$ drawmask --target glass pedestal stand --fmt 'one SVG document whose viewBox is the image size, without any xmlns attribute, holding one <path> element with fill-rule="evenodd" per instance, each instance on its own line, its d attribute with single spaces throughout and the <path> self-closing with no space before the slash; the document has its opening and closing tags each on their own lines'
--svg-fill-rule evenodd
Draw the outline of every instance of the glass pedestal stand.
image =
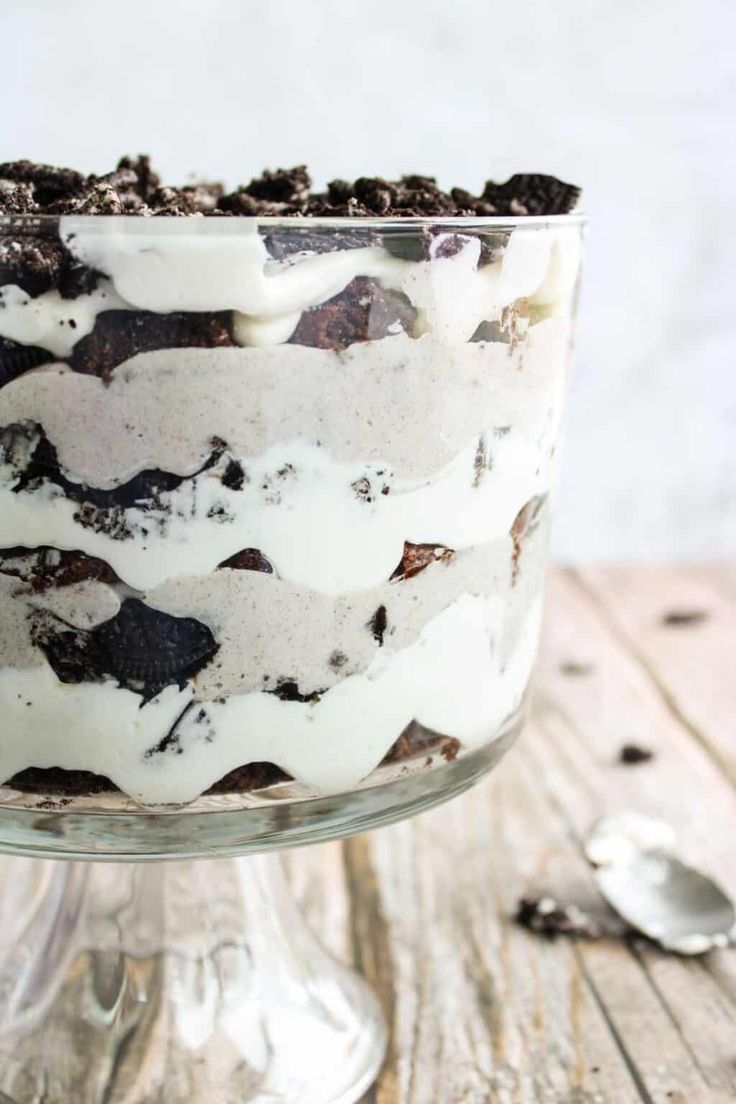
<svg viewBox="0 0 736 1104">
<path fill-rule="evenodd" d="M 308 930 L 288 892 L 278 855 L 260 855 L 236 859 L 161 864 L 59 863 L 18 861 L 2 905 L 5 945 L 0 967 L 0 1085 L 4 1102 L 59 1104 L 176 1104 L 203 1101 L 219 1104 L 290 1102 L 317 1104 L 356 1101 L 375 1077 L 384 1054 L 385 1028 L 376 1000 L 363 979 L 333 960 Z"/>
<path fill-rule="evenodd" d="M 183 810 L 155 812 L 138 809 L 120 793 L 75 799 L 64 806 L 0 788 L 0 850 L 28 857 L 6 861 L 0 896 L 0 1104 L 319 1104 L 348 1104 L 360 1098 L 380 1070 L 387 1033 L 376 999 L 359 975 L 334 960 L 307 928 L 289 892 L 275 848 L 327 839 L 397 820 L 460 793 L 494 765 L 512 741 L 520 724 L 515 716 L 497 741 L 456 761 L 336 797 L 255 804 L 239 795 L 204 798 Z"/>
</svg>

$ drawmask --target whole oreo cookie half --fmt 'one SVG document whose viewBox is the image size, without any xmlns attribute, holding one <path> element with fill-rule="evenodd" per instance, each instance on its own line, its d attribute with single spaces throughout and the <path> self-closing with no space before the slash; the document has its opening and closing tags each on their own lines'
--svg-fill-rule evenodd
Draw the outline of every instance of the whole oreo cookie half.
<svg viewBox="0 0 736 1104">
<path fill-rule="evenodd" d="M 153 698 L 167 685 L 182 686 L 209 662 L 219 648 L 209 628 L 197 619 L 176 617 L 156 610 L 135 597 L 124 600 L 115 617 L 88 631 L 70 628 L 44 612 L 36 617 L 33 628 L 34 641 L 42 650 L 61 682 L 77 683 L 111 677 L 121 686 L 141 694 L 145 701 Z"/>
</svg>

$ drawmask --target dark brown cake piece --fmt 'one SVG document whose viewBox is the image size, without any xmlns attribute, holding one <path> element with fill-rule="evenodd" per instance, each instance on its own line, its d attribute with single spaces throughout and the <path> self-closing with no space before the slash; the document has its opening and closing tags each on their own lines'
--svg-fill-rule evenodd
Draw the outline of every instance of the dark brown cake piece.
<svg viewBox="0 0 736 1104">
<path fill-rule="evenodd" d="M 70 358 L 70 365 L 77 371 L 95 375 L 106 379 L 116 366 L 139 353 L 170 348 L 207 348 L 234 346 L 231 330 L 231 316 L 229 312 L 176 312 L 161 314 L 145 311 L 123 311 L 113 310 L 103 312 L 98 316 L 94 330 L 75 345 Z"/>
<path fill-rule="evenodd" d="M 395 569 L 391 576 L 391 581 L 400 581 L 414 576 L 431 564 L 438 562 L 449 562 L 455 552 L 440 544 L 413 544 L 405 541 L 402 559 Z"/>
<path fill-rule="evenodd" d="M 529 535 L 534 532 L 538 525 L 547 499 L 546 495 L 532 497 L 518 513 L 512 525 L 510 533 L 513 542 L 512 561 L 512 586 L 516 583 L 520 570 L 524 539 Z"/>
<path fill-rule="evenodd" d="M 97 581 L 112 584 L 118 581 L 115 572 L 102 560 L 79 551 L 67 551 L 45 546 L 30 549 L 19 547 L 0 549 L 0 574 L 10 575 L 27 584 L 33 592 L 42 593 L 51 588 L 63 587 L 85 581 Z"/>
<path fill-rule="evenodd" d="M 271 574 L 275 572 L 272 564 L 258 549 L 246 548 L 236 553 L 218 565 L 221 568 L 229 568 L 237 570 L 251 570 Z"/>
<path fill-rule="evenodd" d="M 358 342 L 379 339 L 396 332 L 411 332 L 416 318 L 416 312 L 407 297 L 400 293 L 382 288 L 374 279 L 356 276 L 345 290 L 323 304 L 304 311 L 289 343 L 325 349 L 340 350 Z"/>
</svg>

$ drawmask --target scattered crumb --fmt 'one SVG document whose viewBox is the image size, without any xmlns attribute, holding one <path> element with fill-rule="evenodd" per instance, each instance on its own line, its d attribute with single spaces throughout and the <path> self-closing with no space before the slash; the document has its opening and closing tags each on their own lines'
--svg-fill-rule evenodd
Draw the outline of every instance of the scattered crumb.
<svg viewBox="0 0 736 1104">
<path fill-rule="evenodd" d="M 63 798 L 55 799 L 47 798 L 37 803 L 36 808 L 48 811 L 52 811 L 66 806 L 72 803 L 72 798 Z"/>
<path fill-rule="evenodd" d="M 452 738 L 447 738 L 443 743 L 440 750 L 441 755 L 448 763 L 454 761 L 457 757 L 460 746 L 460 741 L 454 737 Z"/>
<path fill-rule="evenodd" d="M 532 897 L 524 897 L 520 899 L 514 919 L 518 925 L 538 934 L 551 938 L 561 935 L 589 938 L 598 938 L 601 934 L 600 930 L 589 915 L 575 905 L 562 906 L 552 897 L 545 896 L 536 898 Z"/>
<path fill-rule="evenodd" d="M 662 624 L 668 627 L 686 627 L 702 623 L 707 619 L 708 615 L 705 610 L 695 609 L 675 609 L 663 614 L 661 620 Z"/>
<path fill-rule="evenodd" d="M 586 677 L 594 672 L 593 664 L 574 661 L 566 661 L 561 663 L 559 669 L 563 675 L 575 677 Z"/>
<path fill-rule="evenodd" d="M 633 743 L 627 743 L 622 746 L 619 753 L 619 760 L 622 764 L 633 765 L 649 761 L 655 756 L 652 750 Z"/>
</svg>

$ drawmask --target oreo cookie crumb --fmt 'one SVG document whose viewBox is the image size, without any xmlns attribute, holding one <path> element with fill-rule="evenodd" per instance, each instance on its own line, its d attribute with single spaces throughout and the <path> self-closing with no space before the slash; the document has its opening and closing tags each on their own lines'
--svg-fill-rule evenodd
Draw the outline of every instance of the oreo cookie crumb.
<svg viewBox="0 0 736 1104">
<path fill-rule="evenodd" d="M 708 616 L 707 611 L 700 609 L 675 609 L 664 614 L 661 619 L 663 625 L 669 627 L 691 627 L 702 623 L 707 620 Z"/>
<path fill-rule="evenodd" d="M 288 678 L 281 678 L 274 689 L 266 692 L 273 694 L 276 697 L 283 701 L 307 703 L 315 703 L 319 701 L 324 690 L 318 690 L 307 693 L 303 693 L 300 689 L 296 681 Z"/>
<path fill-rule="evenodd" d="M 540 935 L 552 939 L 560 935 L 591 939 L 599 938 L 602 932 L 589 915 L 575 905 L 562 906 L 553 897 L 522 897 L 519 902 L 514 917 L 515 924 Z"/>
<path fill-rule="evenodd" d="M 636 765 L 641 763 L 650 761 L 654 756 L 654 752 L 649 749 L 633 743 L 627 743 L 622 746 L 619 753 L 619 760 L 622 764 L 629 765 Z"/>
<path fill-rule="evenodd" d="M 382 604 L 377 609 L 370 620 L 368 626 L 374 638 L 380 646 L 383 646 L 385 633 L 386 633 L 388 623 L 386 606 Z"/>
<path fill-rule="evenodd" d="M 594 673 L 595 668 L 592 664 L 572 660 L 561 662 L 560 668 L 561 674 L 572 677 L 586 677 Z"/>
<path fill-rule="evenodd" d="M 445 192 L 431 175 L 409 174 L 392 181 L 379 177 L 361 177 L 352 182 L 334 179 L 324 192 L 314 192 L 308 170 L 302 165 L 287 169 L 270 170 L 227 193 L 221 184 L 208 182 L 163 187 L 145 154 L 136 158 L 122 157 L 113 172 L 86 175 L 69 169 L 23 161 L 0 163 L 0 214 L 169 215 L 243 215 L 253 217 L 333 217 L 351 219 L 366 217 L 443 218 L 504 215 L 552 215 L 569 213 L 578 201 L 580 189 L 544 174 L 516 174 L 504 183 L 489 180 L 479 196 L 458 187 Z"/>
</svg>

